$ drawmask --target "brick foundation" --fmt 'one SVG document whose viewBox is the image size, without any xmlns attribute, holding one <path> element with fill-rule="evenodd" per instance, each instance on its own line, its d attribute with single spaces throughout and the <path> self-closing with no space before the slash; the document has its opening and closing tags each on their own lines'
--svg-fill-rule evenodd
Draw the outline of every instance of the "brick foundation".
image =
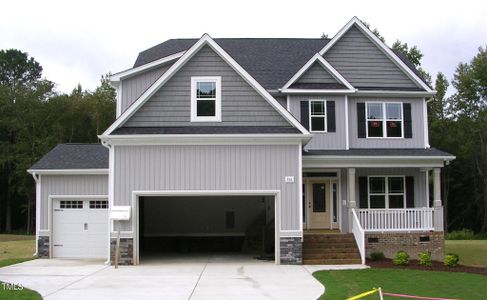
<svg viewBox="0 0 487 300">
<path fill-rule="evenodd" d="M 132 265 L 134 264 L 133 255 L 134 254 L 133 249 L 133 239 L 131 238 L 120 238 L 120 248 L 119 265 Z M 115 259 L 116 238 L 112 238 L 110 242 L 110 249 L 111 263 L 113 266 Z"/>
<path fill-rule="evenodd" d="M 389 233 L 365 233 L 366 253 L 368 258 L 372 252 L 383 252 L 387 258 L 394 258 L 396 252 L 401 250 L 407 252 L 411 259 L 417 259 L 420 252 L 427 251 L 431 252 L 433 260 L 442 261 L 444 257 L 444 232 L 418 232 L 404 233 L 393 232 Z"/>
<path fill-rule="evenodd" d="M 37 256 L 40 258 L 49 258 L 49 254 L 50 242 L 49 236 L 39 236 L 38 239 L 37 243 L 38 245 L 38 251 Z"/>
<path fill-rule="evenodd" d="M 302 250 L 302 241 L 301 237 L 280 237 L 280 263 L 290 265 L 299 265 L 303 263 L 302 260 L 303 251 Z"/>
</svg>

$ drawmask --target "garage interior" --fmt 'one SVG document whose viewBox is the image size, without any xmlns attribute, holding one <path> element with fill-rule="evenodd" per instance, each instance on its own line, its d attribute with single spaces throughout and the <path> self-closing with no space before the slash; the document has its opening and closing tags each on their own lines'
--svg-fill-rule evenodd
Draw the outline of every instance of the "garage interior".
<svg viewBox="0 0 487 300">
<path fill-rule="evenodd" d="M 142 264 L 144 259 L 151 260 L 167 257 L 195 256 L 208 254 L 231 255 L 246 255 L 257 260 L 275 261 L 275 206 L 274 196 L 154 196 L 139 198 L 139 259 Z"/>
</svg>

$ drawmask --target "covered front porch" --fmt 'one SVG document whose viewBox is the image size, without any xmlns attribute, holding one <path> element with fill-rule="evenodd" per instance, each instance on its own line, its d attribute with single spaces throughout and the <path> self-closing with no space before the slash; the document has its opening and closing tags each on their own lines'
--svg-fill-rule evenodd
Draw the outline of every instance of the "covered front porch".
<svg viewBox="0 0 487 300">
<path fill-rule="evenodd" d="M 310 151 L 303 153 L 303 225 L 304 233 L 319 229 L 336 230 L 343 234 L 353 234 L 363 260 L 372 243 L 381 244 L 386 248 L 394 249 L 390 241 L 396 239 L 398 247 L 407 239 L 409 244 L 427 243 L 432 233 L 438 232 L 443 240 L 443 209 L 441 197 L 441 168 L 455 157 L 434 149 L 411 149 L 407 151 L 395 149 L 375 149 L 371 151 L 364 149 L 358 150 L 342 150 Z M 336 174 L 335 177 L 323 178 L 321 174 Z M 324 198 L 319 191 L 326 189 Z M 325 217 L 318 221 L 320 215 Z"/>
</svg>

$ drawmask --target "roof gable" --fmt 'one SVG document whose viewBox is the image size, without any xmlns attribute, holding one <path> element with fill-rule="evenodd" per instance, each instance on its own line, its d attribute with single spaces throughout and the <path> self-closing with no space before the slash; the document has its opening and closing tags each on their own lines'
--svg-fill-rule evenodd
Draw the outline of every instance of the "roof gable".
<svg viewBox="0 0 487 300">
<path fill-rule="evenodd" d="M 319 53 L 323 56 L 353 84 L 358 88 L 381 88 L 385 80 L 390 86 L 399 84 L 398 88 L 403 89 L 409 88 L 429 92 L 434 92 L 408 65 L 383 42 L 373 34 L 356 16 L 347 23 Z M 359 82 L 361 77 L 368 77 L 369 82 Z M 373 78 L 380 78 L 374 82 Z"/>
<path fill-rule="evenodd" d="M 121 126 L 152 96 L 183 66 L 204 46 L 207 45 L 213 50 L 227 63 L 253 88 L 276 110 L 293 126 L 297 128 L 304 134 L 310 134 L 286 109 L 285 109 L 248 73 L 209 36 L 206 34 L 188 50 L 183 54 L 179 60 L 170 67 L 168 71 L 163 74 L 155 83 L 144 92 L 134 104 L 130 107 L 104 132 L 101 137 L 105 137 Z"/>
</svg>

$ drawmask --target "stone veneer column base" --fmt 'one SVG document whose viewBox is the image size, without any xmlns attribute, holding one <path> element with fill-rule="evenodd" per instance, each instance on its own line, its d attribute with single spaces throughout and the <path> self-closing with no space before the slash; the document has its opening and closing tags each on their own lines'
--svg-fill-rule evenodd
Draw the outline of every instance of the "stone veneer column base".
<svg viewBox="0 0 487 300">
<path fill-rule="evenodd" d="M 132 265 L 134 264 L 133 255 L 134 254 L 133 249 L 133 238 L 120 238 L 120 248 L 119 265 Z M 110 244 L 110 248 L 111 264 L 113 265 L 115 261 L 115 251 L 117 238 L 111 238 Z"/>
<path fill-rule="evenodd" d="M 392 232 L 388 233 L 365 233 L 366 253 L 368 258 L 372 252 L 383 252 L 387 258 L 394 258 L 397 251 L 404 251 L 408 253 L 411 259 L 418 259 L 418 255 L 420 252 L 427 251 L 431 252 L 433 260 L 442 261 L 444 257 L 444 232 L 403 232 Z"/>
<path fill-rule="evenodd" d="M 49 236 L 39 236 L 38 239 L 37 243 L 38 245 L 38 252 L 37 254 L 38 258 L 49 258 L 50 240 Z"/>
<path fill-rule="evenodd" d="M 280 263 L 290 265 L 302 265 L 302 241 L 301 237 L 280 237 Z"/>
</svg>

